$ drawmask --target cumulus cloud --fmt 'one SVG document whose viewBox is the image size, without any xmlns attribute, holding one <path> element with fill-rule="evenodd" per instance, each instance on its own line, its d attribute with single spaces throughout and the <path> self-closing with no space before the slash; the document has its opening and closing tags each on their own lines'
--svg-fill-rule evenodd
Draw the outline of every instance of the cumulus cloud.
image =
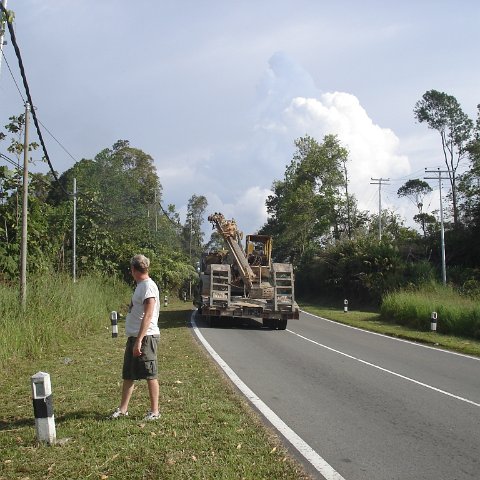
<svg viewBox="0 0 480 480">
<path fill-rule="evenodd" d="M 208 211 L 221 211 L 226 217 L 235 218 L 241 229 L 249 233 L 258 230 L 267 220 L 265 202 L 273 182 L 283 178 L 286 166 L 290 163 L 294 150 L 294 139 L 307 134 L 321 142 L 326 134 L 336 134 L 349 152 L 348 174 L 350 183 L 349 190 L 356 195 L 361 209 L 372 209 L 371 201 L 378 187 L 370 184 L 371 178 L 405 177 L 410 171 L 409 159 L 400 153 L 399 139 L 391 129 L 377 125 L 370 117 L 354 94 L 343 92 L 321 92 L 308 72 L 283 53 L 276 53 L 271 58 L 257 89 L 257 101 L 245 121 L 251 121 L 251 137 L 239 138 L 235 144 L 211 146 L 207 154 L 197 155 L 202 161 L 181 162 L 189 168 L 176 171 L 176 161 L 163 171 L 171 184 L 182 185 L 184 191 L 206 195 L 209 204 Z M 383 207 L 389 207 L 387 197 Z"/>
<path fill-rule="evenodd" d="M 351 191 L 356 194 L 361 208 L 366 208 L 365 191 L 368 189 L 371 177 L 384 178 L 404 176 L 410 172 L 410 165 L 407 157 L 399 152 L 399 139 L 392 130 L 375 124 L 360 103 L 359 99 L 352 94 L 344 92 L 329 92 L 323 93 L 315 87 L 313 80 L 307 72 L 283 54 L 278 53 L 271 58 L 269 72 L 264 81 L 264 86 L 259 90 L 265 93 L 264 107 L 256 126 L 268 147 L 270 158 L 277 157 L 286 150 L 291 152 L 291 147 L 286 149 L 286 142 L 293 144 L 294 139 L 307 134 L 320 141 L 328 134 L 336 134 L 342 143 L 349 151 L 349 161 L 347 165 Z M 279 151 L 273 153 L 275 144 Z"/>
</svg>

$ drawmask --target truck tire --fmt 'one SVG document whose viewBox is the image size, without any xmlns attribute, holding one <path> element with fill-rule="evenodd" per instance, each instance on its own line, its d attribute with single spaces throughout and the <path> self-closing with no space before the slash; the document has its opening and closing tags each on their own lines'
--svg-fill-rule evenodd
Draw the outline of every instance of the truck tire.
<svg viewBox="0 0 480 480">
<path fill-rule="evenodd" d="M 264 327 L 272 329 L 275 328 L 274 320 L 270 319 L 264 319 L 263 321 L 263 325 Z"/>
<path fill-rule="evenodd" d="M 286 319 L 284 320 L 278 320 L 276 321 L 276 325 L 278 330 L 285 330 L 287 326 L 287 321 Z"/>
<path fill-rule="evenodd" d="M 215 328 L 221 326 L 222 321 L 220 316 L 209 316 L 209 327 Z"/>
</svg>

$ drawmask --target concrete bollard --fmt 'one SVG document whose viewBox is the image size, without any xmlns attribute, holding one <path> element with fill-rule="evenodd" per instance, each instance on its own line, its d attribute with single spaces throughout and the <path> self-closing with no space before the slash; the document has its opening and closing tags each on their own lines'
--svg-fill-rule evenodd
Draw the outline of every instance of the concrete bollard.
<svg viewBox="0 0 480 480">
<path fill-rule="evenodd" d="M 55 444 L 56 440 L 56 433 L 53 409 L 53 402 L 52 397 L 50 375 L 47 373 L 40 371 L 31 377 L 32 395 L 37 440 L 40 442 L 46 442 L 50 444 Z"/>
<path fill-rule="evenodd" d="M 431 316 L 431 320 L 430 329 L 432 331 L 436 331 L 437 329 L 437 312 L 432 312 Z"/>
<path fill-rule="evenodd" d="M 164 297 L 164 306 L 167 307 L 168 305 L 168 297 L 166 294 Z"/>
<path fill-rule="evenodd" d="M 116 311 L 112 311 L 110 315 L 111 322 L 112 328 L 112 338 L 114 338 L 118 337 L 118 315 Z"/>
<path fill-rule="evenodd" d="M 347 313 L 348 311 L 348 301 L 346 298 L 344 301 L 344 313 Z"/>
</svg>

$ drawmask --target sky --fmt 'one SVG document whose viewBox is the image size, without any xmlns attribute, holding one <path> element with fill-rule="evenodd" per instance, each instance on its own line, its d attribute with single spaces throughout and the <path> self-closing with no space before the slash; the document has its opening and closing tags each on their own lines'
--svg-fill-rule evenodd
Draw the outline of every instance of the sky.
<svg viewBox="0 0 480 480">
<path fill-rule="evenodd" d="M 121 138 L 152 156 L 163 188 L 162 205 L 174 204 L 184 219 L 190 195 L 204 195 L 208 201 L 207 213 L 220 211 L 228 218 L 234 218 L 245 233 L 254 233 L 267 219 L 265 201 L 275 180 L 281 180 L 295 150 L 294 140 L 307 134 L 320 142 L 326 134 L 335 134 L 349 151 L 349 191 L 356 195 L 360 208 L 378 213 L 378 185 L 371 184 L 373 178 L 390 178 L 382 188 L 382 207 L 394 210 L 410 223 L 416 208 L 406 199 L 398 199 L 396 192 L 408 179 L 425 177 L 425 170 L 444 166 L 439 134 L 414 120 L 413 106 L 431 88 L 453 95 L 473 120 L 480 97 L 479 87 L 480 3 L 476 0 L 334 1 L 316 0 L 135 0 L 8 0 L 7 7 L 15 12 L 15 30 L 37 115 L 52 135 L 42 131 L 53 166 L 60 174 L 82 158 L 91 158 Z M 0 126 L 7 124 L 9 116 L 23 113 L 23 102 L 3 58 L 0 73 Z M 3 52 L 23 95 L 24 93 L 16 60 L 8 34 Z M 438 210 L 438 190 L 426 202 L 426 211 Z M 30 170 L 45 173 L 48 167 L 36 161 Z M 0 152 L 6 153 L 6 142 L 1 143 Z"/>
</svg>

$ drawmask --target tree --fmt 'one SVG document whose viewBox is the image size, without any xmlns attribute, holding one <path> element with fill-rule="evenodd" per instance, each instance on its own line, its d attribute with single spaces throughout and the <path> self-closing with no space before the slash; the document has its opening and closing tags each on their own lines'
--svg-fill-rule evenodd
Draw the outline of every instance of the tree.
<svg viewBox="0 0 480 480">
<path fill-rule="evenodd" d="M 419 179 L 411 179 L 406 182 L 397 192 L 398 197 L 405 197 L 409 199 L 414 203 L 418 210 L 418 214 L 414 218 L 415 221 L 419 221 L 422 228 L 423 234 L 425 237 L 426 233 L 425 226 L 425 222 L 428 218 L 423 215 L 423 202 L 424 198 L 428 193 L 432 192 L 432 189 L 427 182 Z"/>
<path fill-rule="evenodd" d="M 275 236 L 274 252 L 276 257 L 281 260 L 288 258 L 293 262 L 298 264 L 302 257 L 313 251 L 330 233 L 335 226 L 340 224 L 338 216 L 340 210 L 336 207 L 342 203 L 342 190 L 346 184 L 342 171 L 342 163 L 348 155 L 348 151 L 341 145 L 337 137 L 333 135 L 326 135 L 321 144 L 308 135 L 295 140 L 295 144 L 297 148 L 292 161 L 286 170 L 284 180 L 274 182 L 272 189 L 273 193 L 266 202 L 269 219 L 260 232 Z M 348 221 L 342 223 L 348 226 Z"/>
<path fill-rule="evenodd" d="M 186 248 L 190 257 L 195 264 L 200 257 L 203 248 L 204 238 L 202 227 L 204 220 L 205 211 L 208 205 L 208 202 L 205 196 L 193 194 L 188 201 L 186 222 L 183 228 L 183 236 Z"/>
<path fill-rule="evenodd" d="M 448 173 L 451 187 L 453 210 L 454 225 L 458 226 L 457 183 L 457 170 L 462 159 L 466 158 L 473 131 L 473 122 L 462 110 L 457 100 L 452 96 L 445 93 L 434 90 L 430 90 L 425 93 L 419 101 L 415 104 L 414 111 L 415 118 L 421 123 L 426 122 L 429 128 L 440 132 L 444 160 Z"/>
</svg>

